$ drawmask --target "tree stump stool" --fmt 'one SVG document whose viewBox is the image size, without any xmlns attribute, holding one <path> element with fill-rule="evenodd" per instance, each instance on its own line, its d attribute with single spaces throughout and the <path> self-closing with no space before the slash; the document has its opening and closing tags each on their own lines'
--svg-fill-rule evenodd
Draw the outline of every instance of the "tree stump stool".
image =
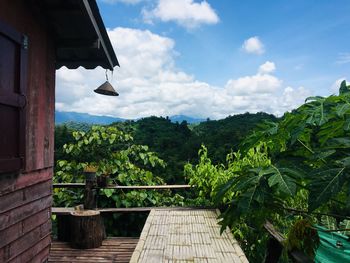
<svg viewBox="0 0 350 263">
<path fill-rule="evenodd" d="M 71 235 L 71 247 L 80 249 L 84 249 L 95 248 L 100 247 L 105 236 L 105 231 L 102 218 L 99 211 L 89 210 L 85 210 L 81 211 L 77 211 L 71 212 L 71 219 L 70 223 Z"/>
</svg>

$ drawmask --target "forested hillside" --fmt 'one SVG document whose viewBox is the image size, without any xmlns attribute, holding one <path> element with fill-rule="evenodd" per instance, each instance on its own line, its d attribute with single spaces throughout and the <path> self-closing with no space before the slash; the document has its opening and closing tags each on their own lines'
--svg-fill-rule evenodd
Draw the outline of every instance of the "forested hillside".
<svg viewBox="0 0 350 263">
<path fill-rule="evenodd" d="M 225 162 L 226 156 L 231 150 L 237 151 L 240 143 L 257 125 L 265 121 L 275 121 L 278 119 L 273 115 L 261 112 L 254 114 L 246 113 L 227 117 L 227 118 L 219 120 L 210 120 L 203 122 L 199 125 L 194 127 L 193 130 L 200 142 L 208 148 L 209 152 L 208 156 L 216 163 L 221 162 L 221 163 Z"/>
<path fill-rule="evenodd" d="M 266 120 L 271 121 L 277 120 L 275 116 L 264 113 L 260 113 L 254 114 L 247 113 L 227 117 L 221 120 L 208 120 L 199 124 L 189 124 L 185 121 L 172 123 L 170 118 L 156 117 L 150 117 L 141 119 L 137 121 L 116 122 L 109 126 L 116 126 L 122 130 L 131 134 L 134 138 L 134 143 L 142 145 L 148 145 L 151 151 L 156 152 L 160 158 L 166 162 L 167 166 L 163 169 L 156 171 L 167 183 L 185 183 L 185 179 L 183 176 L 183 167 L 187 162 L 194 163 L 197 161 L 197 153 L 202 143 L 208 147 L 208 155 L 215 163 L 220 162 L 224 162 L 227 154 L 232 150 L 238 150 L 238 145 L 245 136 L 255 127 Z M 62 149 L 63 145 L 72 141 L 71 130 L 88 130 L 92 125 L 70 122 L 56 126 L 55 141 L 56 160 L 61 159 Z"/>
</svg>

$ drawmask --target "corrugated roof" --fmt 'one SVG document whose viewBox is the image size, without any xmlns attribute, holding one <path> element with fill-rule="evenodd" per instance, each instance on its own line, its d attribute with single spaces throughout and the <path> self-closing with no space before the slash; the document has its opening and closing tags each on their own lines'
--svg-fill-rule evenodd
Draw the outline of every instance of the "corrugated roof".
<svg viewBox="0 0 350 263">
<path fill-rule="evenodd" d="M 117 58 L 112 46 L 95 0 L 38 0 L 34 2 L 40 6 L 41 12 L 46 16 L 46 20 L 53 34 L 56 46 L 56 69 L 65 66 L 71 70 L 81 66 L 87 69 L 92 69 L 98 66 L 112 70 L 115 66 L 119 66 Z"/>
</svg>

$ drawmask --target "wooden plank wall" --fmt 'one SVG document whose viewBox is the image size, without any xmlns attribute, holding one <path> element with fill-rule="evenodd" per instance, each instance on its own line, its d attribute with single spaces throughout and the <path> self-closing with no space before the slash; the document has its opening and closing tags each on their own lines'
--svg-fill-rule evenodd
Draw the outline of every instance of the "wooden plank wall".
<svg viewBox="0 0 350 263">
<path fill-rule="evenodd" d="M 34 257 L 41 257 L 37 262 L 42 262 L 47 258 L 49 246 L 51 241 L 51 222 L 50 217 L 51 213 L 52 193 L 51 181 L 52 173 L 52 169 L 46 169 L 26 175 L 14 175 L 0 176 L 0 262 L 31 262 Z"/>
<path fill-rule="evenodd" d="M 26 110 L 26 132 L 25 147 L 26 151 L 25 170 L 19 174 L 0 174 L 0 262 L 44 262 L 48 258 L 51 239 L 50 235 L 51 229 L 52 179 L 53 174 L 54 134 L 55 65 L 54 59 L 55 55 L 54 46 L 45 22 L 40 14 L 34 10 L 31 1 L 19 0 L 2 0 L 0 11 L 0 20 L 29 37 L 28 63 L 27 103 Z"/>
</svg>

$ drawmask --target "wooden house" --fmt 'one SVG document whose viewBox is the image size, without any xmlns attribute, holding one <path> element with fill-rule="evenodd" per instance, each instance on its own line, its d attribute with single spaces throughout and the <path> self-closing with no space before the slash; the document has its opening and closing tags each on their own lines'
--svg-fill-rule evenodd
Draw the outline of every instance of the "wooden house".
<svg viewBox="0 0 350 263">
<path fill-rule="evenodd" d="M 54 118 L 55 96 L 55 70 L 63 66 L 74 68 L 81 66 L 90 69 L 100 66 L 112 70 L 118 63 L 102 20 L 95 0 L 0 0 L 0 262 L 42 262 L 47 260 L 49 254 L 51 225 L 52 186 L 54 151 Z"/>
</svg>

